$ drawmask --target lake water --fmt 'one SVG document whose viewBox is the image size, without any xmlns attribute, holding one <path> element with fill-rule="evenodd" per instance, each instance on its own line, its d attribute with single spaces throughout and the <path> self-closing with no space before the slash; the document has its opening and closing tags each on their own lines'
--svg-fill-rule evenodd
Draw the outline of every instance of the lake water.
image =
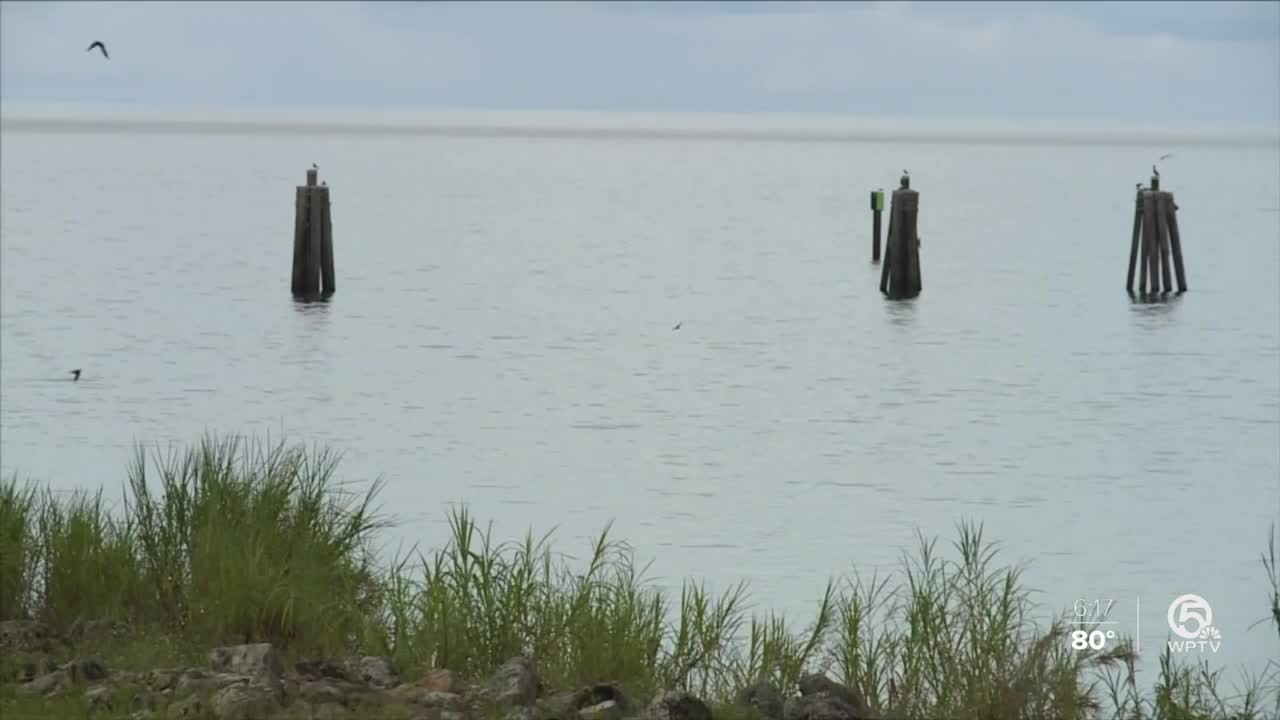
<svg viewBox="0 0 1280 720">
<path fill-rule="evenodd" d="M 756 603 L 808 619 L 828 574 L 892 570 L 918 531 L 950 541 L 957 520 L 979 519 L 1010 561 L 1022 562 L 1047 616 L 1082 598 L 1114 598 L 1121 631 L 1140 634 L 1148 674 L 1169 632 L 1164 613 L 1176 595 L 1198 592 L 1210 602 L 1224 641 L 1215 661 L 1256 671 L 1280 652 L 1273 626 L 1248 627 L 1266 616 L 1267 582 L 1258 556 L 1280 511 L 1280 158 L 1277 147 L 1176 147 L 1162 178 L 1177 198 L 1190 293 L 1162 304 L 1134 304 L 1124 291 L 1135 186 L 1166 147 L 398 136 L 95 133 L 4 130 L 0 154 L 0 470 L 71 488 L 119 487 L 134 443 L 186 443 L 211 430 L 325 443 L 344 452 L 344 479 L 385 478 L 384 508 L 401 520 L 392 540 L 435 548 L 445 541 L 447 507 L 463 501 L 504 540 L 557 526 L 558 549 L 580 551 L 609 520 L 663 583 L 698 576 L 721 588 L 746 578 Z M 919 193 L 923 294 L 912 302 L 885 301 L 870 256 L 868 189 L 893 186 L 905 167 Z M 289 295 L 294 188 L 313 161 L 332 189 L 338 292 L 328 305 L 297 306 Z M 83 367 L 80 383 L 49 381 Z"/>
</svg>

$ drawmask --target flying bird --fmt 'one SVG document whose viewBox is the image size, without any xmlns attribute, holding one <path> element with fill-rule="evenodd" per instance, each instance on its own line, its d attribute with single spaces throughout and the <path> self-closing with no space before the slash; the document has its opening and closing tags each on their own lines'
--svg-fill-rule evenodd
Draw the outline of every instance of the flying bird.
<svg viewBox="0 0 1280 720">
<path fill-rule="evenodd" d="M 75 382 L 79 380 L 81 373 L 81 369 L 74 369 L 70 371 L 73 376 L 72 382 Z"/>
<path fill-rule="evenodd" d="M 674 330 L 679 330 L 682 326 L 682 321 L 680 321 L 671 329 Z"/>
<path fill-rule="evenodd" d="M 100 50 L 105 59 L 109 59 L 109 55 L 105 46 L 101 41 L 94 41 L 91 45 L 86 48 L 86 52 L 91 51 L 96 47 Z"/>
<path fill-rule="evenodd" d="M 1166 154 L 1161 156 L 1158 161 L 1163 161 L 1167 159 L 1172 157 L 1172 156 L 1171 152 L 1170 154 Z"/>
</svg>

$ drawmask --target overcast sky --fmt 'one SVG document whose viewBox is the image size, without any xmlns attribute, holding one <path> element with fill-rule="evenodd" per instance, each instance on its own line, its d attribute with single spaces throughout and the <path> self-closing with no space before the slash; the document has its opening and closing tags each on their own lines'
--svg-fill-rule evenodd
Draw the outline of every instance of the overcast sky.
<svg viewBox="0 0 1280 720">
<path fill-rule="evenodd" d="M 283 106 L 301 104 L 501 110 L 848 113 L 863 116 L 1014 120 L 1182 126 L 1274 126 L 1280 122 L 1280 2 L 1130 3 L 769 2 L 539 3 L 69 2 L 0 2 L 0 100 L 14 101 Z M 110 48 L 110 62 L 84 48 L 99 38 Z"/>
</svg>

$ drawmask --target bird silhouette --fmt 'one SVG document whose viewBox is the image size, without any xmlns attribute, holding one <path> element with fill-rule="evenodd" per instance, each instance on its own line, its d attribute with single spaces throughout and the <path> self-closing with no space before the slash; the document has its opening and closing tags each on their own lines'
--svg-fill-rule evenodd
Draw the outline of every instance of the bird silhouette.
<svg viewBox="0 0 1280 720">
<path fill-rule="evenodd" d="M 1170 153 L 1161 156 L 1158 161 L 1163 161 L 1174 156 Z"/>
<path fill-rule="evenodd" d="M 1152 168 L 1152 172 L 1154 177 L 1159 178 L 1159 172 L 1155 164 L 1153 164 Z"/>
<path fill-rule="evenodd" d="M 312 168 L 318 170 L 318 166 L 317 164 L 313 162 L 311 166 Z"/>
<path fill-rule="evenodd" d="M 70 372 L 73 376 L 72 381 L 75 382 L 79 380 L 81 373 L 81 369 L 74 369 Z"/>
<path fill-rule="evenodd" d="M 105 46 L 101 41 L 95 41 L 86 48 L 86 52 L 91 51 L 96 47 L 100 50 L 105 59 L 109 59 L 109 55 Z"/>
<path fill-rule="evenodd" d="M 674 330 L 679 330 L 682 326 L 682 321 L 680 321 L 671 329 Z"/>
</svg>

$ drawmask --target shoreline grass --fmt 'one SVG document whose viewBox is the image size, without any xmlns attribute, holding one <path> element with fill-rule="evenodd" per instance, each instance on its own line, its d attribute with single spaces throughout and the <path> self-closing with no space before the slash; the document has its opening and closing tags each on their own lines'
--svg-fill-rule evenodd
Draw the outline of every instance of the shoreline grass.
<svg viewBox="0 0 1280 720">
<path fill-rule="evenodd" d="M 135 662 L 159 661 L 223 644 L 269 641 L 293 658 L 333 657 L 357 653 L 387 656 L 408 676 L 443 667 L 467 677 L 482 677 L 512 655 L 530 654 L 550 686 L 564 688 L 617 680 L 641 695 L 662 688 L 685 688 L 715 704 L 730 704 L 738 690 L 762 679 L 790 694 L 804 672 L 825 672 L 860 692 L 873 710 L 887 717 L 1203 719 L 1280 717 L 1280 662 L 1250 681 L 1246 690 L 1225 698 L 1221 673 L 1176 663 L 1166 650 L 1153 693 L 1136 687 L 1133 645 L 1123 641 L 1104 653 L 1071 650 L 1063 617 L 1046 628 L 1038 627 L 1019 569 L 999 564 L 997 551 L 976 524 L 960 524 L 950 548 L 922 536 L 913 556 L 905 556 L 900 578 L 832 578 L 819 596 L 813 621 L 801 627 L 783 615 L 749 611 L 745 584 L 716 595 L 688 581 L 677 595 L 650 586 L 628 546 L 603 529 L 578 567 L 552 552 L 549 535 L 498 544 L 465 508 L 450 515 L 451 542 L 433 553 L 411 552 L 382 567 L 373 545 L 390 523 L 374 510 L 380 482 L 357 492 L 336 482 L 337 455 L 321 449 L 208 437 L 183 452 L 147 455 L 141 448 L 130 465 L 119 510 L 113 513 L 101 491 L 63 496 L 32 483 L 0 482 L 0 619 L 38 619 L 60 630 L 87 620 L 125 621 L 149 641 Z M 1280 633 L 1280 548 L 1274 530 L 1262 562 L 1270 584 L 1267 610 Z"/>
</svg>

